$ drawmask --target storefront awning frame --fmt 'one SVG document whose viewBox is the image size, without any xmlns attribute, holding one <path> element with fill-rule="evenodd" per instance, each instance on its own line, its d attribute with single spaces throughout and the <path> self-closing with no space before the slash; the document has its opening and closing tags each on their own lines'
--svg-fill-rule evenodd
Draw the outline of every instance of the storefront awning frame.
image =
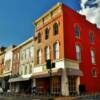
<svg viewBox="0 0 100 100">
<path fill-rule="evenodd" d="M 23 81 L 27 81 L 31 78 L 29 77 L 24 78 L 20 76 L 21 77 L 11 78 L 9 80 L 10 84 L 12 82 L 18 82 Z"/>
</svg>

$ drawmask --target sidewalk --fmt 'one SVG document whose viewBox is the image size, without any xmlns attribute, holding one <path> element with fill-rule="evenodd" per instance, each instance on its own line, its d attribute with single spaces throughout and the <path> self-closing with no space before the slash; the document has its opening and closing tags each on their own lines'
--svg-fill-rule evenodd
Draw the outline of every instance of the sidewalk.
<svg viewBox="0 0 100 100">
<path fill-rule="evenodd" d="M 55 97 L 54 100 L 72 100 L 76 97 Z"/>
</svg>

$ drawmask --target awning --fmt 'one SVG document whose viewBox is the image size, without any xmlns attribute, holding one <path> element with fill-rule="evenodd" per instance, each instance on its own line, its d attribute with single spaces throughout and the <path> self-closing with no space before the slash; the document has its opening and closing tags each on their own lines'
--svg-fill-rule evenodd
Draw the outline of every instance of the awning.
<svg viewBox="0 0 100 100">
<path fill-rule="evenodd" d="M 30 77 L 22 78 L 24 77 L 18 77 L 14 78 L 10 78 L 9 81 L 10 82 L 15 82 L 26 81 L 30 79 Z"/>
<path fill-rule="evenodd" d="M 33 78 L 42 78 L 49 77 L 50 76 L 49 72 L 45 71 L 47 72 L 35 73 L 33 74 Z M 61 76 L 62 73 L 62 69 L 58 69 L 56 70 L 52 70 L 52 76 Z"/>
<path fill-rule="evenodd" d="M 77 69 L 67 68 L 66 71 L 67 75 L 70 76 L 83 76 L 83 72 L 79 69 Z"/>
</svg>

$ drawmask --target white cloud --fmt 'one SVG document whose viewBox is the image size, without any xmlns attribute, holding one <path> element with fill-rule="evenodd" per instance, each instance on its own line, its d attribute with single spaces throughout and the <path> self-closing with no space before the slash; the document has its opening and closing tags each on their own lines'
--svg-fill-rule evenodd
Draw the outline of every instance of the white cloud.
<svg viewBox="0 0 100 100">
<path fill-rule="evenodd" d="M 88 0 L 81 0 L 81 6 L 82 8 L 79 13 L 86 16 L 87 20 L 91 22 L 92 23 L 96 23 L 99 28 L 100 28 L 100 0 L 94 0 L 96 1 L 91 0 L 94 2 L 92 3 L 97 3 L 99 5 L 97 7 L 93 6 L 94 7 L 88 7 L 90 6 L 85 7 L 85 5 Z"/>
</svg>

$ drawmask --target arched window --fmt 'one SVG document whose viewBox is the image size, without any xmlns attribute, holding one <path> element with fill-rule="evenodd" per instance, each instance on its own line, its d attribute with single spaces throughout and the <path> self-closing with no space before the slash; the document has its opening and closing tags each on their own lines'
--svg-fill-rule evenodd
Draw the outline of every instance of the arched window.
<svg viewBox="0 0 100 100">
<path fill-rule="evenodd" d="M 49 37 L 49 28 L 46 28 L 45 31 L 45 39 L 48 39 Z"/>
<path fill-rule="evenodd" d="M 38 33 L 38 43 L 41 43 L 42 40 L 41 33 Z"/>
<path fill-rule="evenodd" d="M 49 46 L 46 46 L 45 51 L 45 60 L 46 60 L 50 59 L 50 50 Z"/>
<path fill-rule="evenodd" d="M 76 58 L 80 63 L 81 61 L 81 49 L 79 45 L 76 45 Z"/>
<path fill-rule="evenodd" d="M 53 27 L 54 35 L 57 35 L 59 31 L 58 30 L 58 23 L 56 23 L 58 22 L 54 23 Z"/>
<path fill-rule="evenodd" d="M 54 45 L 54 59 L 59 59 L 59 42 L 56 42 Z"/>
<path fill-rule="evenodd" d="M 80 30 L 78 25 L 76 25 L 75 28 L 75 36 L 79 38 L 80 36 Z"/>
<path fill-rule="evenodd" d="M 37 64 L 41 64 L 42 58 L 42 52 L 40 48 L 37 52 Z"/>
<path fill-rule="evenodd" d="M 95 64 L 96 63 L 95 58 L 95 51 L 93 50 L 91 50 L 91 60 L 92 64 Z"/>
<path fill-rule="evenodd" d="M 95 68 L 92 70 L 92 76 L 95 77 L 97 76 L 97 72 Z"/>
</svg>

